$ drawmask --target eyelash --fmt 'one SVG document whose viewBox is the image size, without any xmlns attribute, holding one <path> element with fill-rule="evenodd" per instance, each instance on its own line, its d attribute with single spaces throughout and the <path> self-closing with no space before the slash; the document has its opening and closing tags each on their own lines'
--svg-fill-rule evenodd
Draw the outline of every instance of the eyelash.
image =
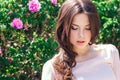
<svg viewBox="0 0 120 80">
<path fill-rule="evenodd" d="M 91 28 L 86 28 L 86 30 L 91 30 Z"/>
<path fill-rule="evenodd" d="M 76 28 L 72 27 L 71 29 L 73 30 L 77 30 L 79 28 Z M 87 30 L 91 30 L 91 28 L 84 28 Z"/>
<path fill-rule="evenodd" d="M 76 28 L 72 27 L 72 30 L 77 30 L 79 28 Z"/>
</svg>

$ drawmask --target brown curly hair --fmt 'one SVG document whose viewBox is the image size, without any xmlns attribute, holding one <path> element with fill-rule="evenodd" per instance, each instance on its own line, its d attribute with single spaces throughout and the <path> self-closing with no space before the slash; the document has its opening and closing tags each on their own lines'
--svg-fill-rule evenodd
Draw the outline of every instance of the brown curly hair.
<svg viewBox="0 0 120 80">
<path fill-rule="evenodd" d="M 90 23 L 92 36 L 91 41 L 93 43 L 95 42 L 98 35 L 99 34 L 100 22 L 99 16 L 96 8 L 94 4 L 89 0 L 68 0 L 64 2 L 63 5 L 62 5 L 57 18 L 56 31 L 56 37 L 60 47 L 60 52 L 57 56 L 54 62 L 53 66 L 58 73 L 61 74 L 62 80 L 72 80 L 74 75 L 72 73 L 72 69 L 76 64 L 75 58 L 77 55 L 78 54 L 74 52 L 72 48 L 73 48 L 72 44 L 71 44 L 69 39 L 70 35 L 71 24 L 73 19 L 76 14 L 84 13 L 88 15 L 89 21 Z M 59 80 L 58 78 L 57 80 Z"/>
</svg>

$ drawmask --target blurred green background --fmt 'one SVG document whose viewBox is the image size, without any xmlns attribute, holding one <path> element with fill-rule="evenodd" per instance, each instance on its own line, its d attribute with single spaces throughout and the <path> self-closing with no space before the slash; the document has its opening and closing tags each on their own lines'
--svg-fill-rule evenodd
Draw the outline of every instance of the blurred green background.
<svg viewBox="0 0 120 80">
<path fill-rule="evenodd" d="M 28 4 L 30 0 L 0 0 L 0 50 L 1 48 L 0 57 L 0 80 L 40 80 L 41 78 L 42 67 L 45 62 L 52 57 L 58 52 L 58 45 L 54 38 L 54 30 L 56 22 L 56 18 L 60 7 L 65 0 L 58 0 L 56 5 L 52 4 L 50 0 L 39 0 L 41 7 L 40 11 L 31 13 L 28 8 Z M 119 50 L 120 52 L 120 0 L 92 0 L 93 2 L 96 6 L 99 12 L 101 20 L 101 29 L 99 37 L 96 43 L 110 43 L 115 45 Z M 11 23 L 14 18 L 20 18 L 24 24 L 22 29 L 18 29 L 11 27 Z"/>
</svg>

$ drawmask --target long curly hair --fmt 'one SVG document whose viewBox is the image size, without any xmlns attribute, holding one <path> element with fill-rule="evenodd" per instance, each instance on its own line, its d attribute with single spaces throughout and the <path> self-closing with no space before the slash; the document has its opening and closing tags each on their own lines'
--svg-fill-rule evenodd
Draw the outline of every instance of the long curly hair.
<svg viewBox="0 0 120 80">
<path fill-rule="evenodd" d="M 89 0 L 66 0 L 61 7 L 57 18 L 56 31 L 56 37 L 59 44 L 60 50 L 60 52 L 55 59 L 54 64 L 53 62 L 53 66 L 57 72 L 58 73 L 61 75 L 62 79 L 63 80 L 72 80 L 74 75 L 72 73 L 72 69 L 76 64 L 75 58 L 77 55 L 78 54 L 73 51 L 73 47 L 71 43 L 70 42 L 70 34 L 71 24 L 75 15 L 78 14 L 79 14 L 83 13 L 88 15 L 89 20 L 91 28 L 91 35 L 92 33 L 91 42 L 93 43 L 95 42 L 97 37 L 98 37 L 100 25 L 100 21 L 98 13 L 96 8 L 94 4 Z M 59 80 L 61 79 L 56 79 Z"/>
</svg>

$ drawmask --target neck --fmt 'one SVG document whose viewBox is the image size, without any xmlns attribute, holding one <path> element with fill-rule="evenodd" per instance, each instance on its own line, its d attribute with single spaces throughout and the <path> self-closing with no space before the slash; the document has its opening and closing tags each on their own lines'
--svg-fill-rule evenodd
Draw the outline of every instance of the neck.
<svg viewBox="0 0 120 80">
<path fill-rule="evenodd" d="M 90 50 L 90 46 L 88 44 L 85 48 L 81 49 L 76 49 L 75 52 L 77 52 L 78 56 L 83 56 L 87 54 L 87 52 L 88 54 Z"/>
</svg>

